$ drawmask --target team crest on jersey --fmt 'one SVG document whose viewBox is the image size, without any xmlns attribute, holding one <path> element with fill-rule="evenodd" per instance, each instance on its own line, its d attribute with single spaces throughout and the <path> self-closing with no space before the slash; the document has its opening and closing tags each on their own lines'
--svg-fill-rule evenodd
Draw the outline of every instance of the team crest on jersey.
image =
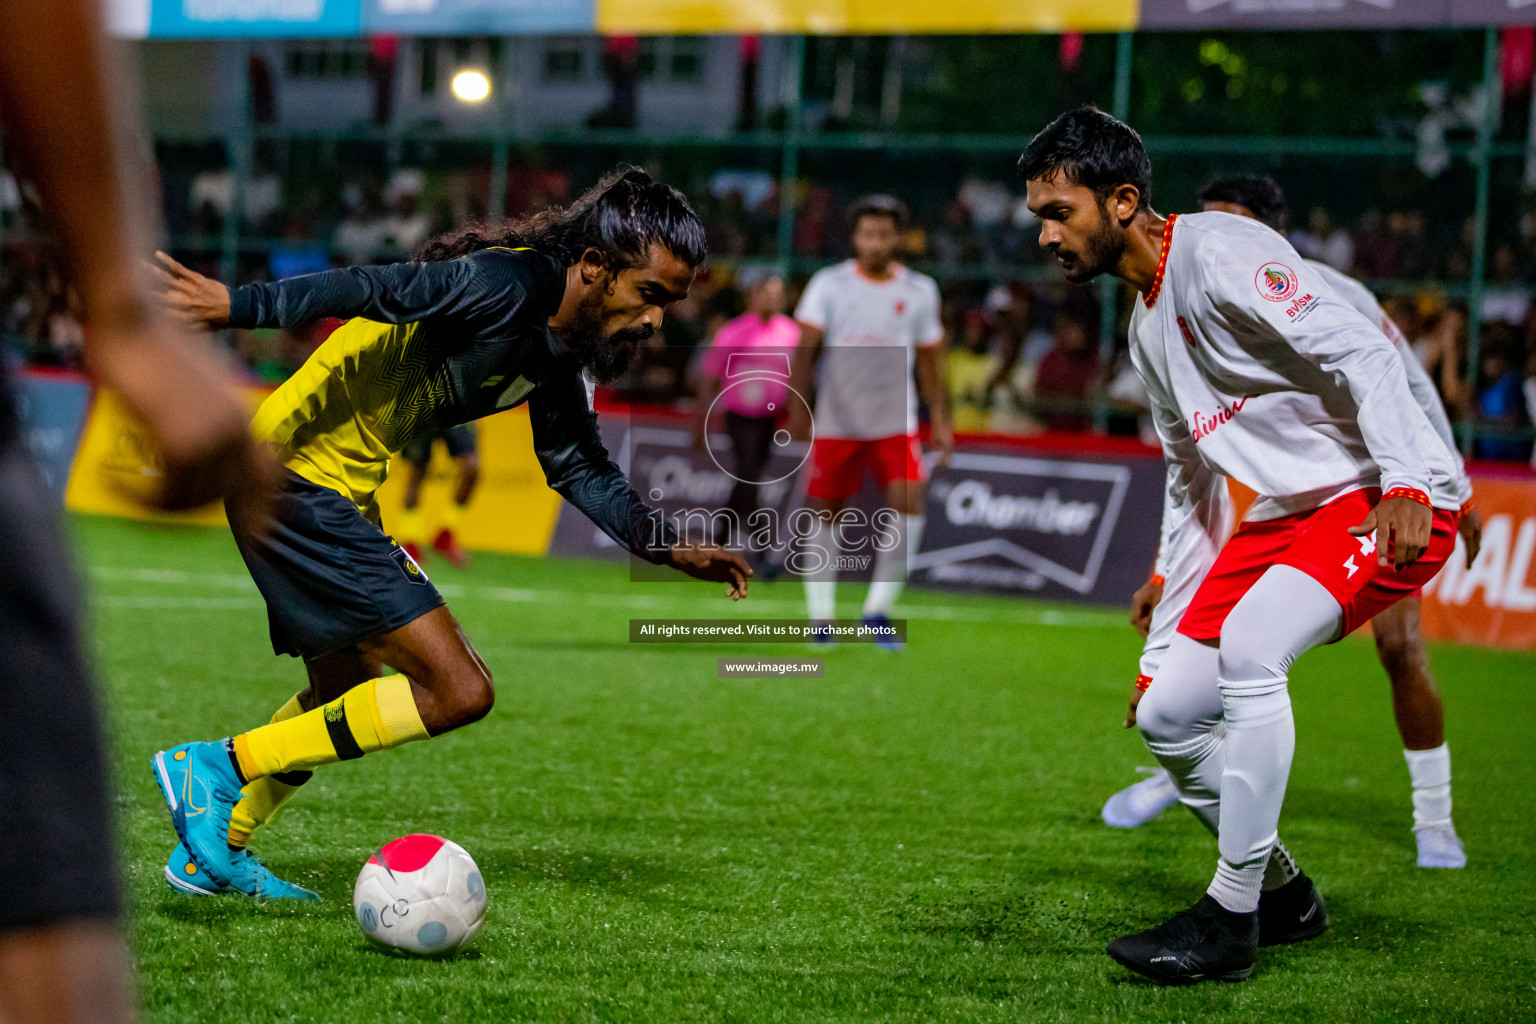
<svg viewBox="0 0 1536 1024">
<path fill-rule="evenodd" d="M 1280 302 L 1292 298 L 1299 286 L 1299 280 L 1295 272 L 1286 265 L 1276 262 L 1270 262 L 1260 267 L 1256 275 L 1255 284 L 1260 294 L 1269 301 Z"/>
<path fill-rule="evenodd" d="M 429 579 L 416 561 L 398 544 L 393 544 L 389 555 L 410 583 L 420 585 L 428 583 Z"/>
<path fill-rule="evenodd" d="M 895 304 L 894 310 L 896 315 L 900 316 L 906 311 L 906 303 L 902 300 L 898 300 Z"/>
</svg>

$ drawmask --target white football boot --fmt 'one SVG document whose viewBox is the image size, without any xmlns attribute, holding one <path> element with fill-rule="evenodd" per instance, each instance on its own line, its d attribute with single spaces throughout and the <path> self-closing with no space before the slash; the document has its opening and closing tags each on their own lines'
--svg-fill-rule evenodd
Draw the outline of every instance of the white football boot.
<svg viewBox="0 0 1536 1024">
<path fill-rule="evenodd" d="M 1104 805 L 1101 813 L 1103 821 L 1108 825 L 1119 828 L 1136 828 L 1158 817 L 1169 807 L 1178 801 L 1178 793 L 1167 771 L 1162 769 L 1137 769 L 1151 772 L 1149 777 L 1114 794 Z"/>
<path fill-rule="evenodd" d="M 1414 829 L 1417 845 L 1417 865 L 1422 868 L 1460 869 L 1465 867 L 1467 860 L 1463 846 L 1451 822 L 1447 821 L 1443 823 L 1419 826 Z"/>
</svg>

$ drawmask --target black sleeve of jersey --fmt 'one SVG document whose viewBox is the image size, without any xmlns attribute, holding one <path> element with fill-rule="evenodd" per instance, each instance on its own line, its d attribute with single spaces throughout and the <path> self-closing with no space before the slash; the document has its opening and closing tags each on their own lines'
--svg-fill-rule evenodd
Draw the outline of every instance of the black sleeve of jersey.
<svg viewBox="0 0 1536 1024">
<path fill-rule="evenodd" d="M 267 283 L 255 283 L 231 290 L 230 326 L 243 328 L 286 327 L 325 317 L 348 319 L 359 317 L 383 323 L 405 323 L 430 318 L 455 318 L 494 330 L 498 321 L 510 322 L 529 294 L 534 278 L 524 258 L 504 250 L 483 250 L 455 260 L 344 268 Z"/>
<path fill-rule="evenodd" d="M 557 379 L 540 385 L 531 394 L 528 401 L 535 452 L 550 487 L 590 518 L 603 532 L 637 556 L 655 564 L 668 564 L 671 547 L 679 541 L 678 535 L 658 511 L 646 505 L 607 452 L 598 429 L 597 416 L 589 406 L 585 383 L 574 371 L 564 380 Z"/>
</svg>

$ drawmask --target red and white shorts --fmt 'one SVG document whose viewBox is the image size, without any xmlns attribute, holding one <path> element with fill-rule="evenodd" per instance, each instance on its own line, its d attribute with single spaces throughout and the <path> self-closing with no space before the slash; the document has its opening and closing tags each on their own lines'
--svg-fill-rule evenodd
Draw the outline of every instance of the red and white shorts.
<svg viewBox="0 0 1536 1024">
<path fill-rule="evenodd" d="M 921 481 L 925 479 L 920 446 L 916 435 L 895 435 L 876 439 L 815 438 L 812 443 L 807 493 L 809 497 L 830 501 L 845 501 L 858 492 L 866 465 L 872 467 L 877 482 L 882 488 L 896 481 Z"/>
<path fill-rule="evenodd" d="M 1196 640 L 1218 640 L 1227 614 L 1272 565 L 1288 565 L 1303 571 L 1323 585 L 1342 607 L 1344 619 L 1342 637 L 1401 599 L 1412 596 L 1438 572 L 1455 547 L 1457 513 L 1435 508 L 1430 544 L 1423 556 L 1401 571 L 1377 565 L 1375 536 L 1356 537 L 1349 534 L 1379 501 L 1379 489 L 1354 491 L 1314 510 L 1272 520 L 1243 523 L 1219 553 L 1181 620 L 1177 631 Z"/>
</svg>

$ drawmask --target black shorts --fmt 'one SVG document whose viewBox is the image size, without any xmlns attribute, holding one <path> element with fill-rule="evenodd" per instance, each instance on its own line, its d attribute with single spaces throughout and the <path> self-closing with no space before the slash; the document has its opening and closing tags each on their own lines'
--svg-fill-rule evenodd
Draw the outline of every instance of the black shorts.
<svg viewBox="0 0 1536 1024">
<path fill-rule="evenodd" d="M 429 463 L 434 442 L 441 439 L 446 446 L 450 457 L 455 459 L 475 453 L 477 449 L 477 441 L 474 427 L 469 424 L 461 424 L 450 428 L 431 430 L 411 440 L 400 452 L 400 457 L 410 465 L 424 467 Z"/>
<path fill-rule="evenodd" d="M 120 906 L 104 759 L 94 692 L 80 641 L 75 576 L 57 525 L 57 511 L 28 452 L 6 425 L 0 427 L 0 486 L 0 533 L 7 554 L 0 575 L 0 792 L 0 878 L 5 882 L 0 904 L 0 930 L 44 926 L 70 920 L 116 918 Z"/>
<path fill-rule="evenodd" d="M 396 629 L 445 604 L 425 573 L 394 540 L 343 495 L 288 472 L 278 500 L 274 524 L 268 535 L 258 539 L 234 530 L 236 543 L 268 607 L 271 638 L 275 653 L 314 659 L 352 647 L 359 642 Z"/>
</svg>

